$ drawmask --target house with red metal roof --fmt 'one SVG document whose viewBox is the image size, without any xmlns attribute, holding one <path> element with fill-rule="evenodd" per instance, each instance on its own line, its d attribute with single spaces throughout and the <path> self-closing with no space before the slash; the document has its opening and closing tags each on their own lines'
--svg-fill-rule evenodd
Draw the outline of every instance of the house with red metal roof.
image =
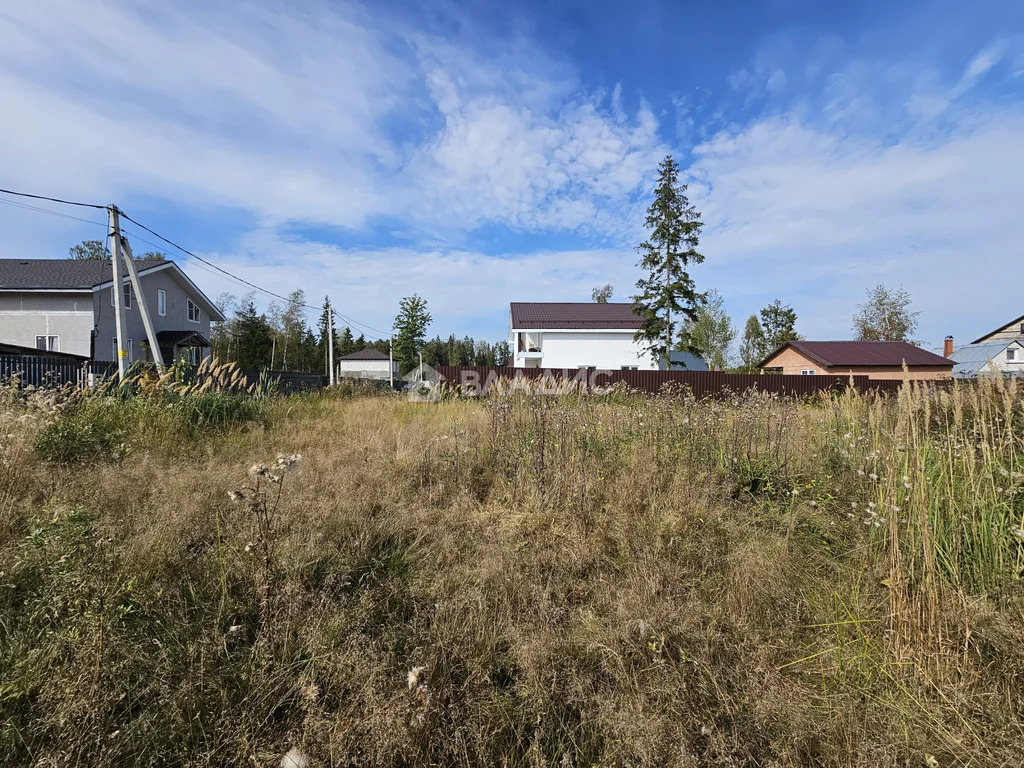
<svg viewBox="0 0 1024 768">
<path fill-rule="evenodd" d="M 954 361 L 906 342 L 894 341 L 790 341 L 774 351 L 759 364 L 762 373 L 775 373 L 791 375 L 864 375 L 874 379 L 902 379 L 905 375 L 911 380 L 935 380 L 951 378 Z"/>
<path fill-rule="evenodd" d="M 657 370 L 665 367 L 634 337 L 643 320 L 635 314 L 632 303 L 618 302 L 512 302 L 510 306 L 509 337 L 514 367 L 523 368 L 623 370 Z M 673 352 L 670 357 L 672 369 L 709 370 L 703 360 L 691 354 Z"/>
</svg>

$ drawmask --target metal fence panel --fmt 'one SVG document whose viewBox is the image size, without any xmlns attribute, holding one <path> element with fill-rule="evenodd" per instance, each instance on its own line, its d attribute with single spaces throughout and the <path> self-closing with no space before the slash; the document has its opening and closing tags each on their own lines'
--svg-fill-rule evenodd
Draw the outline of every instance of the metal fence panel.
<svg viewBox="0 0 1024 768">
<path fill-rule="evenodd" d="M 91 360 L 82 362 L 61 358 L 9 355 L 0 355 L 0 384 L 16 381 L 22 386 L 54 388 L 70 385 L 81 388 L 89 385 L 91 378 L 93 382 L 117 376 L 117 362 Z M 320 374 L 286 371 L 264 371 L 250 369 L 241 371 L 236 385 L 238 389 L 249 388 L 264 376 L 270 381 L 278 382 L 281 392 L 288 393 L 322 389 L 325 385 L 325 377 Z M 197 375 L 194 368 L 191 375 Z"/>
<path fill-rule="evenodd" d="M 660 392 L 667 384 L 687 389 L 696 397 L 720 396 L 754 390 L 786 396 L 805 396 L 824 391 L 846 389 L 852 377 L 832 375 L 777 375 L 739 374 L 714 371 L 677 371 L 538 369 L 485 366 L 438 366 L 436 369 L 444 381 L 485 393 L 496 380 L 518 378 L 537 379 L 548 378 L 555 382 L 569 380 L 580 381 L 588 390 L 622 382 L 632 389 L 654 394 Z M 853 384 L 858 390 L 894 392 L 900 388 L 901 381 L 873 380 L 866 376 L 852 376 Z"/>
</svg>

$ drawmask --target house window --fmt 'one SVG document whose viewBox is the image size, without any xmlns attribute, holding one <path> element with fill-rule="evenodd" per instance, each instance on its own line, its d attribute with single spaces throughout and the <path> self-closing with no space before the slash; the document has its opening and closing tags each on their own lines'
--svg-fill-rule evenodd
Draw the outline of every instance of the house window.
<svg viewBox="0 0 1024 768">
<path fill-rule="evenodd" d="M 191 346 L 185 350 L 184 355 L 183 355 L 190 365 L 197 366 L 201 359 L 201 347 Z"/>
<path fill-rule="evenodd" d="M 158 314 L 161 316 L 166 316 L 167 312 L 167 298 L 166 291 L 159 288 L 157 297 L 158 299 Z"/>
<path fill-rule="evenodd" d="M 626 365 L 628 366 L 621 366 L 621 370 L 638 370 L 638 366 L 630 366 Z"/>
<path fill-rule="evenodd" d="M 1020 360 L 1017 356 L 1017 348 L 1008 348 L 1006 351 L 1006 362 L 1019 362 Z M 38 341 L 37 344 L 38 347 Z"/>
<path fill-rule="evenodd" d="M 55 335 L 37 335 L 35 338 L 35 346 L 37 349 L 56 352 L 59 352 L 59 336 Z"/>
<path fill-rule="evenodd" d="M 816 373 L 815 369 L 802 369 L 801 371 L 801 375 L 815 375 Z"/>
<path fill-rule="evenodd" d="M 131 309 L 131 287 L 130 283 L 125 283 L 123 286 L 123 298 L 125 310 Z M 115 306 L 114 288 L 112 286 L 110 293 L 110 300 L 111 306 Z"/>
<path fill-rule="evenodd" d="M 188 320 L 191 322 L 199 323 L 201 318 L 200 309 L 191 299 L 187 299 L 187 312 Z"/>
</svg>

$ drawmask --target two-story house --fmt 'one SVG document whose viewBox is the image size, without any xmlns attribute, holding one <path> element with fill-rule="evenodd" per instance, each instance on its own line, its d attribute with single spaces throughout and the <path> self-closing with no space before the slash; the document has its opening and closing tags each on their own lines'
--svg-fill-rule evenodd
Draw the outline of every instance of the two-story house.
<svg viewBox="0 0 1024 768">
<path fill-rule="evenodd" d="M 21 346 L 79 355 L 106 361 L 116 360 L 116 342 L 111 260 L 35 259 L 0 259 L 0 342 Z M 210 324 L 226 318 L 174 261 L 136 261 L 137 269 L 163 361 L 168 364 L 183 357 L 194 363 L 209 354 Z M 152 341 L 147 338 L 134 290 L 126 276 L 120 288 L 124 294 L 128 360 L 152 360 Z"/>
<path fill-rule="evenodd" d="M 511 302 L 509 319 L 509 342 L 513 355 L 513 366 L 519 368 L 626 370 L 656 370 L 666 367 L 664 361 L 659 361 L 634 337 L 643 320 L 634 312 L 634 304 L 621 302 Z M 681 353 L 672 353 L 670 368 L 707 371 L 707 365 L 697 356 Z"/>
</svg>

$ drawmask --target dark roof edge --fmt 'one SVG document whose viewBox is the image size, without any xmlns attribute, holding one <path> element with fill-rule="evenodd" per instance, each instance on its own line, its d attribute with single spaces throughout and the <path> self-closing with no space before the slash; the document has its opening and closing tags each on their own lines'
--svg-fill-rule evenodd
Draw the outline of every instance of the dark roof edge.
<svg viewBox="0 0 1024 768">
<path fill-rule="evenodd" d="M 1021 316 L 1002 326 L 1001 326 L 969 343 L 976 344 L 983 343 L 983 340 L 992 335 L 1001 331 L 1009 325 L 1013 325 L 1019 323 L 1024 322 L 1024 315 Z"/>
</svg>

